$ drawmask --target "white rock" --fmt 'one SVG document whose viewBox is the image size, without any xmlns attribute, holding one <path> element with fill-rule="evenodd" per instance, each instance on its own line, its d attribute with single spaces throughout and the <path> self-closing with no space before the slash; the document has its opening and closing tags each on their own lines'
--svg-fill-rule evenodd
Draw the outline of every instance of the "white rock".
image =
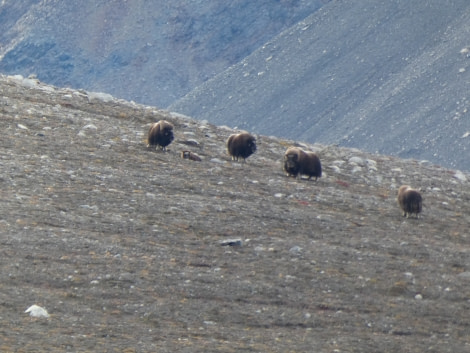
<svg viewBox="0 0 470 353">
<path fill-rule="evenodd" d="M 17 127 L 24 130 L 29 130 L 29 128 L 24 125 L 20 124 L 17 124 Z"/>
<path fill-rule="evenodd" d="M 220 242 L 220 245 L 223 246 L 242 246 L 243 243 L 241 239 L 228 239 Z"/>
<path fill-rule="evenodd" d="M 113 96 L 109 94 L 100 92 L 88 92 L 88 96 L 90 100 L 100 100 L 104 102 L 109 102 L 114 100 Z"/>
<path fill-rule="evenodd" d="M 224 164 L 225 162 L 217 158 L 213 158 L 209 161 L 211 162 L 220 164 Z"/>
<path fill-rule="evenodd" d="M 31 305 L 27 310 L 26 308 L 25 313 L 29 313 L 31 317 L 43 317 L 47 318 L 50 317 L 49 313 L 43 308 L 37 305 Z"/>
<path fill-rule="evenodd" d="M 330 168 L 333 172 L 338 173 L 342 172 L 341 171 L 341 170 L 338 166 L 334 165 L 332 166 L 330 166 Z"/>
<path fill-rule="evenodd" d="M 82 129 L 84 130 L 88 129 L 93 130 L 97 130 L 98 128 L 93 124 L 87 124 L 89 125 L 85 125 Z"/>
<path fill-rule="evenodd" d="M 25 78 L 24 80 L 23 78 L 22 84 L 23 86 L 28 88 L 32 88 L 36 87 L 39 83 L 40 82 L 36 79 Z"/>
<path fill-rule="evenodd" d="M 457 277 L 459 277 L 461 279 L 470 280 L 470 272 L 468 271 L 464 272 L 463 272 L 457 275 Z"/>
<path fill-rule="evenodd" d="M 457 170 L 454 175 L 454 179 L 455 178 L 461 181 L 467 181 L 467 179 L 464 173 L 458 170 Z"/>
<path fill-rule="evenodd" d="M 293 246 L 293 247 L 289 249 L 289 252 L 296 254 L 301 252 L 302 250 L 302 248 L 298 246 Z"/>
<path fill-rule="evenodd" d="M 195 146 L 199 146 L 200 144 L 197 140 L 193 139 L 188 139 L 187 141 L 186 139 L 186 144 L 192 145 Z"/>
<path fill-rule="evenodd" d="M 347 161 L 351 164 L 355 164 L 360 166 L 364 166 L 365 165 L 365 161 L 361 158 L 356 156 L 352 157 Z"/>
<path fill-rule="evenodd" d="M 363 169 L 359 166 L 355 166 L 351 171 L 353 174 L 358 173 L 360 173 L 362 170 Z"/>
</svg>

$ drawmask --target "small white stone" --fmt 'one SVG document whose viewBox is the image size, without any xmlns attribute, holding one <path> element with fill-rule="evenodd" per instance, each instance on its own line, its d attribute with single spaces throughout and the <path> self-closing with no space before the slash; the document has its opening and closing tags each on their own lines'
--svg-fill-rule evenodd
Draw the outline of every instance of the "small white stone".
<svg viewBox="0 0 470 353">
<path fill-rule="evenodd" d="M 361 158 L 356 156 L 351 157 L 348 161 L 351 164 L 355 164 L 360 166 L 364 166 L 365 165 L 365 161 Z"/>
<path fill-rule="evenodd" d="M 47 318 L 50 317 L 49 313 L 43 308 L 37 305 L 31 305 L 27 310 L 26 308 L 25 313 L 29 313 L 31 317 L 43 317 Z"/>
<path fill-rule="evenodd" d="M 100 100 L 104 102 L 109 102 L 114 100 L 113 96 L 109 94 L 100 92 L 88 92 L 88 96 L 90 100 Z"/>
<path fill-rule="evenodd" d="M 355 174 L 356 173 L 360 173 L 362 170 L 363 169 L 359 166 L 355 166 L 351 171 L 351 173 Z"/>
<path fill-rule="evenodd" d="M 424 297 L 420 294 L 416 294 L 415 297 L 416 300 L 422 300 L 423 298 Z"/>
<path fill-rule="evenodd" d="M 467 179 L 464 173 L 458 170 L 457 170 L 454 175 L 455 178 L 461 181 L 467 181 Z"/>
<path fill-rule="evenodd" d="M 210 162 L 220 164 L 224 164 L 225 162 L 217 158 L 212 158 L 210 161 Z"/>
<path fill-rule="evenodd" d="M 298 246 L 294 246 L 288 250 L 290 251 L 288 252 L 295 253 L 300 253 L 302 250 L 302 248 Z"/>
<path fill-rule="evenodd" d="M 330 166 L 330 168 L 333 172 L 338 173 L 342 172 L 341 171 L 341 170 L 338 166 L 334 165 L 332 166 Z"/>
<path fill-rule="evenodd" d="M 88 129 L 93 130 L 97 130 L 98 128 L 93 124 L 87 124 L 89 125 L 85 125 L 82 129 L 84 130 Z"/>
</svg>

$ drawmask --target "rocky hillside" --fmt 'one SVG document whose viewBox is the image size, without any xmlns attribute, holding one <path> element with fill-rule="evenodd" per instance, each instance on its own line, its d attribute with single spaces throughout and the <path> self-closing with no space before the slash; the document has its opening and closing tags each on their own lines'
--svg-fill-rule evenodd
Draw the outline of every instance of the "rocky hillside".
<svg viewBox="0 0 470 353">
<path fill-rule="evenodd" d="M 214 124 L 247 129 L 261 134 L 301 140 L 313 143 L 332 144 L 406 158 L 425 159 L 448 168 L 470 171 L 470 162 L 467 156 L 470 146 L 469 101 L 470 4 L 468 0 L 389 1 L 271 0 L 218 2 L 205 0 L 181 1 L 148 1 L 82 0 L 78 1 L 4 0 L 0 2 L 0 73 L 27 76 L 34 74 L 43 82 L 59 86 L 106 92 L 118 97 L 175 111 Z"/>
<path fill-rule="evenodd" d="M 0 115 L 3 131 L 0 147 L 0 266 L 0 316 L 2 320 L 0 350 L 4 352 L 330 352 L 469 352 L 470 267 L 468 226 L 470 219 L 468 174 L 413 160 L 407 160 L 328 145 L 311 144 L 257 135 L 258 151 L 244 163 L 231 162 L 223 145 L 233 130 L 164 111 L 119 100 L 107 94 L 47 86 L 34 79 L 0 76 Z M 285 177 L 281 167 L 282 154 L 292 143 L 317 152 L 322 160 L 324 175 L 317 182 Z M 404 219 L 395 202 L 396 189 L 404 182 L 420 189 L 425 200 L 420 219 Z M 146 148 L 145 134 L 151 122 L 164 118 L 174 123 L 176 137 L 166 153 Z M 35 303 L 48 311 L 50 318 L 29 317 L 25 310 Z M 181 150 L 191 150 L 203 158 L 199 163 L 180 158 Z"/>
<path fill-rule="evenodd" d="M 470 170 L 470 161 L 467 157 L 470 147 L 469 98 L 470 68 L 470 2 L 466 0 L 454 0 L 444 3 L 438 0 L 425 1 L 333 1 L 271 40 L 245 59 L 195 89 L 183 98 L 171 105 L 169 109 L 220 125 L 225 124 L 266 134 L 313 142 L 359 148 L 370 152 L 393 155 L 405 158 L 425 159 L 449 168 Z"/>
</svg>

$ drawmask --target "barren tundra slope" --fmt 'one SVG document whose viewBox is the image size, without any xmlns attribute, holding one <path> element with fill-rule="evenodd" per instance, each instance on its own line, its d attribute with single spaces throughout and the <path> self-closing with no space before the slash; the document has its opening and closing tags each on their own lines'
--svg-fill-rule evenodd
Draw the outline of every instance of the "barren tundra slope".
<svg viewBox="0 0 470 353">
<path fill-rule="evenodd" d="M 29 78 L 0 76 L 0 115 L 2 130 L 0 145 L 0 352 L 463 352 L 470 352 L 470 241 L 468 229 L 470 218 L 468 174 L 413 160 L 405 160 L 332 146 L 299 144 L 303 149 L 316 151 L 323 163 L 323 176 L 316 182 L 285 177 L 281 167 L 282 155 L 292 141 L 257 135 L 258 151 L 244 163 L 231 162 L 224 148 L 226 138 L 235 131 L 153 108 L 114 99 L 108 95 L 47 86 Z M 151 123 L 163 118 L 175 125 L 175 139 L 166 153 L 147 149 L 144 135 Z M 404 219 L 396 203 L 396 191 L 402 183 L 421 189 L 424 201 L 423 212 L 419 219 Z M 23 311 L 35 303 L 49 311 L 50 318 L 33 318 Z M 187 149 L 201 156 L 201 163 L 180 158 L 179 152 Z"/>
</svg>

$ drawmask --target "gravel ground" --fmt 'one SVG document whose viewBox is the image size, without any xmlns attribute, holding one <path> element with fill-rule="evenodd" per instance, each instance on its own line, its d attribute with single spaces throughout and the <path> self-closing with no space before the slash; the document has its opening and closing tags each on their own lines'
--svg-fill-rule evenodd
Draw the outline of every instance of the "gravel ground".
<svg viewBox="0 0 470 353">
<path fill-rule="evenodd" d="M 113 98 L 109 95 L 47 86 L 33 79 L 0 76 L 0 116 L 4 133 L 0 142 L 0 266 L 0 352 L 447 352 L 470 352 L 470 310 L 469 201 L 468 174 L 442 168 L 423 161 L 405 160 L 332 146 L 312 145 L 257 135 L 258 151 L 244 163 L 231 162 L 225 151 L 225 140 L 234 130 Z M 281 167 L 282 154 L 292 143 L 319 153 L 325 175 L 316 182 L 285 177 Z M 404 219 L 396 203 L 396 190 L 405 183 L 420 188 L 425 202 L 420 219 Z M 175 140 L 164 153 L 146 147 L 145 135 L 150 123 L 164 118 L 175 124 Z M 48 311 L 50 318 L 31 317 L 24 311 L 35 303 Z M 180 158 L 179 152 L 188 149 L 202 157 L 201 163 Z"/>
</svg>

